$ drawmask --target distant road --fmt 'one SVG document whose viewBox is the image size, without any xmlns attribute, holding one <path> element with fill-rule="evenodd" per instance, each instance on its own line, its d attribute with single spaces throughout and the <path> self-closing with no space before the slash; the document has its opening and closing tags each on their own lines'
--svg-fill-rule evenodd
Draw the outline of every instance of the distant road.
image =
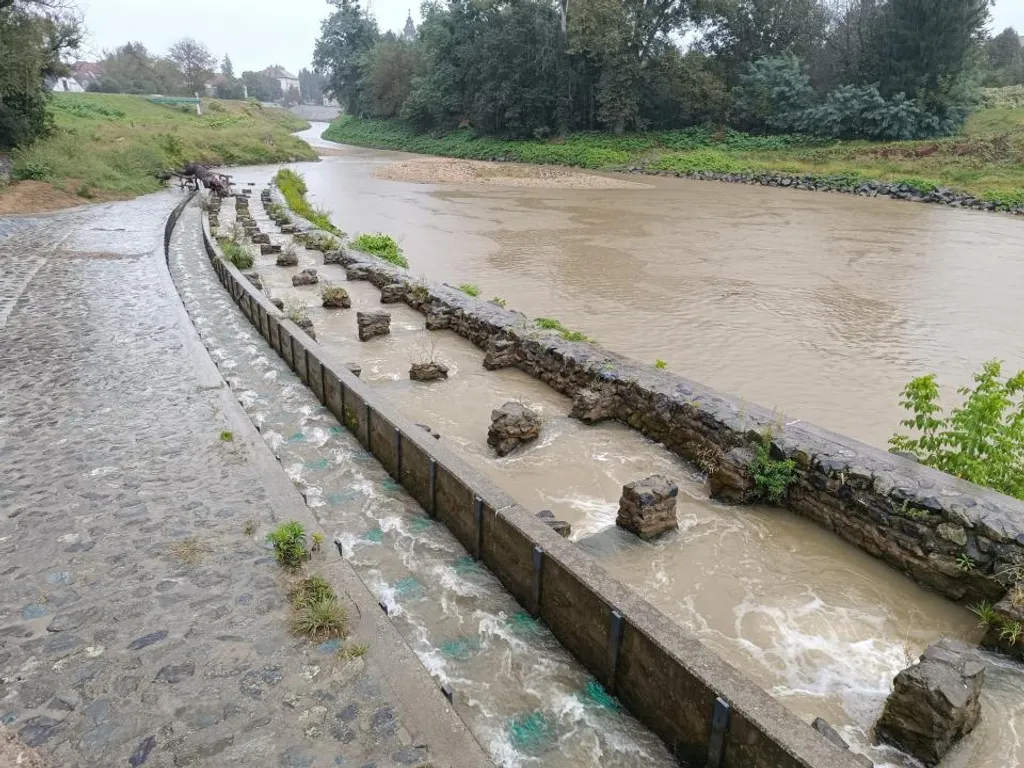
<svg viewBox="0 0 1024 768">
<path fill-rule="evenodd" d="M 289 111 L 304 119 L 311 121 L 324 122 L 329 122 L 337 118 L 340 114 L 340 107 L 333 107 L 309 105 L 298 105 L 289 108 Z"/>
</svg>

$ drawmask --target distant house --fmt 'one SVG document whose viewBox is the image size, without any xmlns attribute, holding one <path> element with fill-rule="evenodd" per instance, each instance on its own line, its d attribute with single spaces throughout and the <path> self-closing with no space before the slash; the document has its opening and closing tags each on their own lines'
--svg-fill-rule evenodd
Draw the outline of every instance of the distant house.
<svg viewBox="0 0 1024 768">
<path fill-rule="evenodd" d="M 71 77 L 80 85 L 83 90 L 87 90 L 90 84 L 95 83 L 99 83 L 103 76 L 103 67 L 99 63 L 83 61 L 80 60 L 71 65 Z"/>
<path fill-rule="evenodd" d="M 277 65 L 266 68 L 263 73 L 278 80 L 283 94 L 287 94 L 291 89 L 300 90 L 300 82 L 298 77 L 290 73 L 282 67 Z"/>
<path fill-rule="evenodd" d="M 51 91 L 59 93 L 64 92 L 71 92 L 80 93 L 85 91 L 81 84 L 71 77 L 57 77 L 48 81 L 47 84 Z"/>
<path fill-rule="evenodd" d="M 209 80 L 204 85 L 205 94 L 212 97 L 215 93 L 218 86 L 229 84 L 228 78 L 222 74 L 216 74 Z"/>
</svg>

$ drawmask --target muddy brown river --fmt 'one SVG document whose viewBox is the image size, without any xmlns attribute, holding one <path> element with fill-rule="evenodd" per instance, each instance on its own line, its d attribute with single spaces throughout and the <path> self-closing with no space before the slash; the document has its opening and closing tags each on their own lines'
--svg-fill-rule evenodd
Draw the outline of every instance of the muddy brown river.
<svg viewBox="0 0 1024 768">
<path fill-rule="evenodd" d="M 344 147 L 318 164 L 298 164 L 314 199 L 347 233 L 384 231 L 400 239 L 414 273 L 455 284 L 468 282 L 532 316 L 556 317 L 619 352 L 644 360 L 662 359 L 682 375 L 882 446 L 901 415 L 896 404 L 899 388 L 912 376 L 934 370 L 951 387 L 992 356 L 1023 365 L 1024 222 L 1004 217 L 880 200 L 657 178 L 627 189 L 508 187 L 497 184 L 422 184 L 381 179 L 377 170 L 410 156 Z M 820 714 L 879 765 L 911 765 L 893 750 L 871 746 L 869 733 L 897 672 L 944 634 L 977 640 L 977 618 L 818 527 L 781 509 L 728 507 L 711 502 L 700 471 L 622 425 L 585 426 L 568 418 L 569 400 L 517 370 L 484 371 L 481 352 L 451 332 L 425 332 L 422 316 L 403 305 L 392 306 L 392 335 L 361 344 L 356 338 L 354 311 L 379 307 L 379 292 L 367 283 L 347 283 L 354 309 L 340 312 L 320 309 L 316 288 L 292 288 L 291 273 L 264 256 L 258 264 L 272 295 L 308 303 L 318 338 L 338 360 L 361 362 L 364 379 L 382 389 L 409 417 L 438 429 L 444 441 L 529 509 L 549 508 L 573 525 L 573 539 L 607 568 L 753 678 L 808 722 Z M 1004 768 L 1024 761 L 1024 671 L 990 655 L 982 724 L 943 764 L 966 768 Z M 680 483 L 679 531 L 645 544 L 614 527 L 622 484 L 658 471 Z M 490 410 L 514 398 L 541 410 L 545 427 L 537 444 L 499 460 L 485 444 Z M 408 381 L 409 364 L 431 356 L 451 366 L 448 382 L 425 384 Z M 324 279 L 343 283 L 345 271 L 301 250 L 299 267 L 316 266 Z M 237 179 L 266 183 L 274 169 L 239 169 Z M 303 136 L 315 144 L 322 125 Z"/>
</svg>

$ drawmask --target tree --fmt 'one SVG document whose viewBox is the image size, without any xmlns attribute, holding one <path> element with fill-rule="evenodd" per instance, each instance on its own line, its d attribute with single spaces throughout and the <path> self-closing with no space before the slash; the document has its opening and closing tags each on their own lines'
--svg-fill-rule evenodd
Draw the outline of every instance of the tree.
<svg viewBox="0 0 1024 768">
<path fill-rule="evenodd" d="M 174 65 L 167 61 L 151 56 L 143 44 L 136 42 L 129 42 L 111 51 L 106 51 L 101 61 L 103 75 L 99 87 L 101 91 L 137 94 L 174 94 L 183 92 L 181 78 Z"/>
<path fill-rule="evenodd" d="M 984 47 L 986 70 L 984 74 L 983 84 L 987 86 L 1003 86 L 1024 83 L 1024 47 L 1018 34 L 1012 27 L 1008 27 L 998 34 L 990 38 L 985 42 Z"/>
<path fill-rule="evenodd" d="M 78 17 L 58 3 L 44 0 L 0 0 L 0 149 L 27 143 L 48 130 L 49 124 L 46 108 L 49 92 L 45 85 L 45 79 L 67 73 L 60 56 L 77 47 L 81 38 L 81 26 Z"/>
<path fill-rule="evenodd" d="M 225 54 L 221 66 L 221 74 L 230 80 L 234 80 L 233 64 L 228 54 Z"/>
<path fill-rule="evenodd" d="M 212 75 L 216 60 L 207 47 L 203 44 L 191 38 L 184 38 L 173 44 L 169 52 L 169 57 L 177 66 L 189 94 L 198 93 L 203 89 L 205 83 Z"/>
<path fill-rule="evenodd" d="M 337 9 L 322 22 L 320 38 L 316 42 L 313 61 L 315 70 L 325 75 L 327 81 L 325 90 L 337 100 L 348 113 L 359 116 L 364 113 L 363 82 L 369 54 L 379 37 L 376 21 L 360 7 L 358 0 L 328 0 Z"/>
<path fill-rule="evenodd" d="M 280 100 L 283 96 L 279 80 L 263 72 L 244 71 L 241 78 L 247 90 L 249 97 L 264 102 L 272 102 Z"/>
<path fill-rule="evenodd" d="M 312 71 L 306 68 L 302 68 L 299 72 L 300 91 L 302 102 L 310 104 L 322 104 L 323 100 L 323 90 L 325 83 L 323 75 Z"/>
<path fill-rule="evenodd" d="M 686 25 L 700 18 L 697 0 L 581 0 L 568 10 L 567 34 L 570 50 L 589 58 L 600 72 L 596 86 L 599 119 L 620 134 L 627 126 L 636 126 L 639 119 L 639 95 L 645 69 L 672 33 L 680 33 Z"/>
<path fill-rule="evenodd" d="M 889 0 L 886 16 L 887 46 L 878 81 L 883 97 L 901 93 L 917 100 L 927 110 L 944 112 L 949 109 L 962 106 L 964 101 L 963 82 L 971 67 L 970 57 L 980 42 L 989 17 L 990 0 Z"/>
<path fill-rule="evenodd" d="M 735 72 L 746 63 L 759 59 L 792 55 L 804 60 L 814 57 L 824 41 L 828 17 L 826 10 L 817 0 L 731 0 L 719 8 L 714 15 L 711 28 L 705 35 L 702 42 L 704 48 L 727 61 L 729 68 Z"/>
<path fill-rule="evenodd" d="M 422 67 L 420 51 L 416 44 L 389 35 L 377 43 L 368 56 L 365 78 L 363 88 L 366 95 L 368 112 L 375 117 L 384 118 L 396 118 L 411 92 L 413 79 L 420 74 Z"/>
</svg>

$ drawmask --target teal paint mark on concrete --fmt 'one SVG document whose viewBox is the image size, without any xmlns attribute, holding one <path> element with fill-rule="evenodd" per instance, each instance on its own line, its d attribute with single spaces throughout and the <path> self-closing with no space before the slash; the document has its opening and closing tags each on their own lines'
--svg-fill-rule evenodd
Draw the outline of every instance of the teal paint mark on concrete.
<svg viewBox="0 0 1024 768">
<path fill-rule="evenodd" d="M 543 713 L 534 710 L 534 712 L 521 714 L 514 717 L 508 727 L 509 740 L 517 750 L 530 753 L 537 753 L 549 746 L 553 738 L 553 729 Z"/>
</svg>

